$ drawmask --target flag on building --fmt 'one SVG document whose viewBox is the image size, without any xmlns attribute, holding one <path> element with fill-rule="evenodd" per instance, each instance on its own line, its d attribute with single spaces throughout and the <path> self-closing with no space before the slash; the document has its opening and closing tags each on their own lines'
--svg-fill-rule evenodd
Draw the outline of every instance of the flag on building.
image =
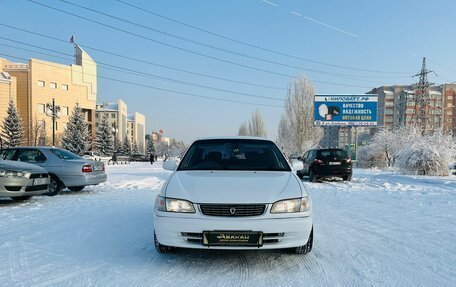
<svg viewBox="0 0 456 287">
<path fill-rule="evenodd" d="M 73 34 L 70 39 L 70 43 L 75 43 L 76 38 L 75 34 Z"/>
</svg>

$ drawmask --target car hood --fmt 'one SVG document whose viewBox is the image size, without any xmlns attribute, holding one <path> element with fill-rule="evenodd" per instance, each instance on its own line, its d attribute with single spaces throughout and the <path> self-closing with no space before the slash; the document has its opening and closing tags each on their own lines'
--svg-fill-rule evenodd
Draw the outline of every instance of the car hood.
<svg viewBox="0 0 456 287">
<path fill-rule="evenodd" d="M 302 197 L 302 193 L 300 185 L 295 176 L 290 172 L 248 171 L 177 171 L 172 176 L 166 186 L 166 197 L 177 198 L 189 200 L 195 203 L 272 203 L 282 199 Z"/>
<path fill-rule="evenodd" d="M 0 160 L 0 169 L 4 169 L 16 171 L 20 171 L 35 172 L 47 173 L 47 171 L 43 168 L 37 165 L 23 162 L 6 160 Z"/>
</svg>

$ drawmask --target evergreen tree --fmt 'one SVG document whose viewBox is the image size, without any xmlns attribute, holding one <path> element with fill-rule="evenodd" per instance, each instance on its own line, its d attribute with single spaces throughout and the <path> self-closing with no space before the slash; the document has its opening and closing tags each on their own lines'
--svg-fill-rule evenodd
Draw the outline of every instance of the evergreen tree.
<svg viewBox="0 0 456 287">
<path fill-rule="evenodd" d="M 76 104 L 69 118 L 69 121 L 61 139 L 61 143 L 63 148 L 68 150 L 78 155 L 82 155 L 89 150 L 91 146 L 90 141 L 90 137 L 87 124 L 85 121 L 85 117 L 83 112 L 79 105 L 80 104 Z"/>
<path fill-rule="evenodd" d="M 134 141 L 131 154 L 136 155 L 136 154 L 140 154 L 138 146 L 136 142 L 137 141 Z"/>
<path fill-rule="evenodd" d="M 150 154 L 154 154 L 155 155 L 156 151 L 155 153 L 155 149 L 154 140 L 153 142 L 152 137 L 148 137 L 147 144 L 146 152 L 147 156 L 150 156 Z"/>
<path fill-rule="evenodd" d="M 131 147 L 130 142 L 128 138 L 128 135 L 126 135 L 122 144 L 122 147 L 121 154 L 125 156 L 130 156 L 131 154 Z"/>
<path fill-rule="evenodd" d="M 7 111 L 7 115 L 3 121 L 3 131 L 2 135 L 4 143 L 7 147 L 16 147 L 21 145 L 23 132 L 22 129 L 22 124 L 21 120 L 18 115 L 14 102 L 10 100 Z"/>
<path fill-rule="evenodd" d="M 96 133 L 95 148 L 98 153 L 102 156 L 110 156 L 112 155 L 114 151 L 113 142 L 113 137 L 110 125 L 109 126 L 108 118 L 107 114 L 105 114 L 102 119 L 99 125 Z"/>
</svg>

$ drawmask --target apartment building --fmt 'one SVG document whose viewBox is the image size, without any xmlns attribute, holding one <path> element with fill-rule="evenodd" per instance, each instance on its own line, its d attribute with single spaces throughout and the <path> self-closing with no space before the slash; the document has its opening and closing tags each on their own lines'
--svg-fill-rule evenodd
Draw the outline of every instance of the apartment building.
<svg viewBox="0 0 456 287">
<path fill-rule="evenodd" d="M 145 154 L 146 145 L 145 144 L 145 116 L 137 112 L 133 113 L 135 114 L 128 115 L 127 120 L 127 134 L 129 135 L 130 141 L 132 144 L 136 143 L 138 147 L 139 152 L 143 154 Z"/>
<path fill-rule="evenodd" d="M 10 76 L 12 81 L 16 83 L 15 96 L 12 87 L 10 96 L 16 99 L 18 112 L 25 126 L 25 144 L 51 145 L 53 131 L 52 118 L 48 116 L 46 112 L 53 100 L 60 109 L 59 116 L 56 120 L 54 128 L 57 140 L 55 144 L 57 145 L 69 119 L 70 114 L 77 103 L 83 110 L 89 131 L 94 139 L 95 134 L 94 119 L 97 95 L 97 66 L 94 60 L 79 46 L 75 44 L 75 64 L 68 65 L 36 59 L 29 59 L 28 63 L 17 63 L 4 59 L 0 59 L 0 71 L 5 78 L 5 72 Z M 5 100 L 4 87 L 1 91 L 0 97 L 3 104 Z M 38 133 L 34 132 L 36 126 L 39 126 Z M 3 106 L 2 113 L 7 106 Z"/>
<path fill-rule="evenodd" d="M 0 122 L 6 117 L 7 113 L 7 108 L 10 100 L 12 100 L 16 105 L 17 103 L 16 86 L 16 78 L 11 76 L 8 72 L 2 71 L 4 72 L 0 72 L 0 108 Z M 0 66 L 3 66 L 3 62 L 4 60 L 0 58 Z"/>
</svg>

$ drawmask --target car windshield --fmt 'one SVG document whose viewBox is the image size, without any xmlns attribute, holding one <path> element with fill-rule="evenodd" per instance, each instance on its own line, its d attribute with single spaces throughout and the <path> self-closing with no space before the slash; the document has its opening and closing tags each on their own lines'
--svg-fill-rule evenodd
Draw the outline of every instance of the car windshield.
<svg viewBox="0 0 456 287">
<path fill-rule="evenodd" d="M 345 150 L 337 149 L 329 149 L 327 150 L 322 150 L 318 151 L 318 156 L 321 158 L 326 158 L 330 157 L 335 158 L 348 158 L 348 155 L 346 151 Z"/>
<path fill-rule="evenodd" d="M 50 151 L 60 158 L 66 160 L 82 159 L 79 156 L 69 151 L 60 149 L 50 149 Z"/>
<path fill-rule="evenodd" d="M 283 155 L 273 142 L 261 140 L 233 139 L 218 139 L 216 140 L 200 140 L 192 144 L 179 166 L 178 170 L 243 170 L 266 171 L 291 171 Z"/>
</svg>

